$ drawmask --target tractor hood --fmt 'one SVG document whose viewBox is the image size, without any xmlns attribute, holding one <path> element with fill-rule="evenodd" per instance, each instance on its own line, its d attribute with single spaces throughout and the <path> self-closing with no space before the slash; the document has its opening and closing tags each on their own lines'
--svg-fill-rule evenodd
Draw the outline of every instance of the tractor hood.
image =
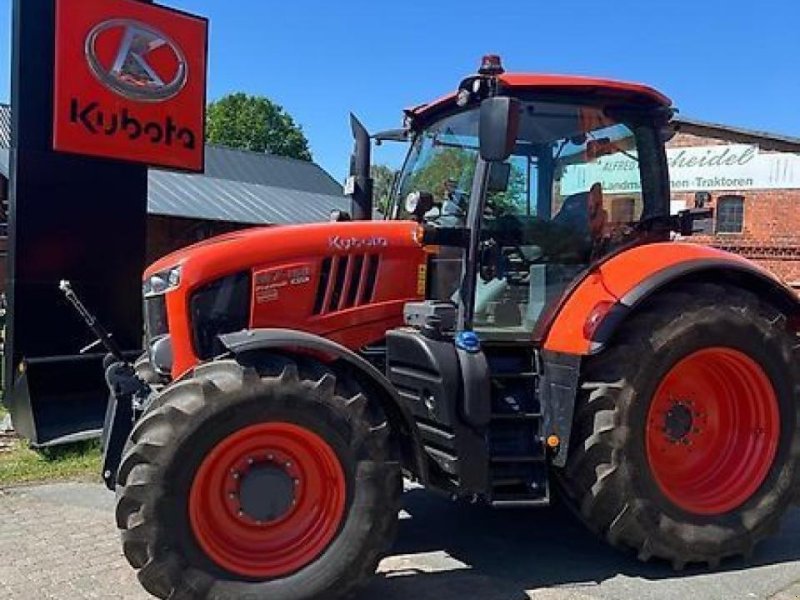
<svg viewBox="0 0 800 600">
<path fill-rule="evenodd" d="M 289 328 L 324 336 L 355 350 L 380 341 L 388 329 L 402 325 L 404 303 L 425 297 L 427 256 L 422 247 L 419 224 L 406 221 L 353 221 L 291 226 L 253 228 L 213 238 L 170 254 L 150 266 L 145 273 L 145 288 L 153 299 L 153 280 L 165 287 L 163 300 L 147 302 L 148 319 L 155 322 L 168 322 L 174 360 L 172 371 L 176 377 L 197 362 L 211 357 L 216 351 L 213 342 L 216 335 L 248 328 Z M 160 305 L 166 308 L 165 320 L 151 316 Z"/>
<path fill-rule="evenodd" d="M 354 221 L 350 222 L 330 222 L 289 226 L 257 227 L 214 237 L 186 247 L 162 257 L 147 268 L 144 274 L 145 278 L 177 267 L 181 268 L 181 287 L 194 287 L 226 275 L 247 270 L 257 271 L 261 267 L 304 258 L 320 258 L 356 254 L 389 254 L 422 253 L 418 224 L 410 221 Z"/>
</svg>

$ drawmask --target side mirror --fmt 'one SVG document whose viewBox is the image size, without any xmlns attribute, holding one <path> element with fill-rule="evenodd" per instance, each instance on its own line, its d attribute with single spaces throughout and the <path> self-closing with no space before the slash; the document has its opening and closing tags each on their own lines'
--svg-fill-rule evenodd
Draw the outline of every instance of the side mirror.
<svg viewBox="0 0 800 600">
<path fill-rule="evenodd" d="M 494 162 L 489 165 L 487 192 L 495 192 L 499 193 L 507 191 L 510 178 L 511 168 L 511 164 L 506 162 Z"/>
<path fill-rule="evenodd" d="M 480 108 L 479 125 L 480 147 L 480 155 L 486 162 L 500 162 L 506 160 L 512 152 L 516 144 L 519 122 L 520 105 L 516 99 L 505 97 L 490 97 L 482 101 Z"/>
</svg>

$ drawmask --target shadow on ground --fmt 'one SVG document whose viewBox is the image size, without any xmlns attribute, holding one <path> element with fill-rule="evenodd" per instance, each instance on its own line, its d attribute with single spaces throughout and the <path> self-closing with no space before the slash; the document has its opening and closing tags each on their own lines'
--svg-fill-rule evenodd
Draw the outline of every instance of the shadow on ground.
<svg viewBox="0 0 800 600">
<path fill-rule="evenodd" d="M 451 502 L 416 488 L 405 494 L 404 508 L 412 517 L 401 520 L 397 541 L 390 557 L 381 567 L 387 571 L 368 588 L 366 598 L 412 598 L 416 600 L 468 598 L 472 600 L 515 600 L 529 597 L 525 590 L 566 587 L 571 591 L 563 596 L 545 596 L 572 598 L 595 597 L 602 582 L 621 575 L 648 583 L 670 578 L 670 590 L 675 591 L 674 582 L 695 578 L 721 592 L 726 587 L 737 589 L 737 578 L 726 578 L 726 573 L 755 569 L 761 566 L 800 561 L 800 511 L 794 509 L 785 519 L 780 534 L 762 543 L 751 561 L 732 559 L 724 562 L 721 568 L 713 573 L 704 567 L 690 567 L 677 574 L 664 562 L 641 563 L 633 556 L 613 549 L 592 534 L 564 507 L 524 510 L 496 510 L 482 506 Z M 650 586 L 648 595 L 662 598 L 661 586 Z M 412 557 L 427 554 L 424 571 L 417 566 L 421 562 Z M 630 598 L 644 597 L 645 593 L 630 589 Z M 405 562 L 403 555 L 410 555 Z"/>
</svg>

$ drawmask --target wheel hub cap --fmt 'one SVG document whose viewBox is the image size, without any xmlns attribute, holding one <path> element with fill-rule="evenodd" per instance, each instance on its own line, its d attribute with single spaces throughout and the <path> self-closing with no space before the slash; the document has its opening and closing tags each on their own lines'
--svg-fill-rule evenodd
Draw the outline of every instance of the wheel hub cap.
<svg viewBox="0 0 800 600">
<path fill-rule="evenodd" d="M 693 420 L 693 413 L 687 404 L 680 402 L 676 402 L 665 414 L 664 432 L 671 441 L 677 443 L 686 440 L 688 435 L 692 430 Z"/>
<path fill-rule="evenodd" d="M 291 508 L 295 500 L 294 490 L 295 486 L 294 479 L 282 468 L 267 463 L 255 465 L 242 477 L 238 492 L 239 503 L 245 516 L 260 522 L 268 522 L 273 521 L 285 515 Z"/>
</svg>

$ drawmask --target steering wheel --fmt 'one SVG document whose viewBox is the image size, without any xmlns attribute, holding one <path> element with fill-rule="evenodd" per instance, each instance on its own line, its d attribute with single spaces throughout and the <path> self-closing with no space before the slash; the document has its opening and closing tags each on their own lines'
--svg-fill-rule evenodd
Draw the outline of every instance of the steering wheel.
<svg viewBox="0 0 800 600">
<path fill-rule="evenodd" d="M 513 244 L 502 248 L 501 253 L 504 259 L 505 267 L 504 271 L 510 284 L 523 284 L 528 282 L 530 275 L 530 269 L 533 265 L 545 262 L 547 258 L 545 254 L 539 246 L 528 246 Z M 517 267 L 509 270 L 508 266 L 516 262 Z"/>
<path fill-rule="evenodd" d="M 525 246 L 517 244 L 511 244 L 500 246 L 495 239 L 491 238 L 480 242 L 478 254 L 479 266 L 479 275 L 484 282 L 488 282 L 500 276 L 505 276 L 510 284 L 517 284 L 526 282 L 529 276 L 532 265 L 546 261 L 546 256 L 539 246 Z M 513 269 L 508 268 L 511 263 L 517 263 L 517 267 Z"/>
</svg>

